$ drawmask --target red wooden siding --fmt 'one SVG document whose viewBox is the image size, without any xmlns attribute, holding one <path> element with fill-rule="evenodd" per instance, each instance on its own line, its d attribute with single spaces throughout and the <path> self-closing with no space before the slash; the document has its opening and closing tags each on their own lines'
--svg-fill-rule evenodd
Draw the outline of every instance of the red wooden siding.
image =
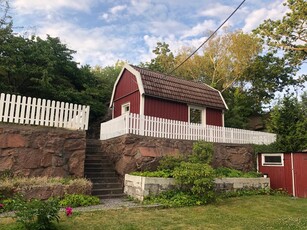
<svg viewBox="0 0 307 230">
<path fill-rule="evenodd" d="M 262 159 L 261 154 L 258 155 L 259 171 L 263 174 L 267 174 L 270 179 L 270 184 L 272 189 L 285 189 L 290 194 L 292 194 L 292 183 L 291 164 L 291 155 L 289 154 L 284 154 L 284 166 L 272 166 L 266 165 L 262 166 Z"/>
<path fill-rule="evenodd" d="M 295 188 L 296 196 L 301 197 L 307 197 L 307 153 L 295 153 L 293 154 L 294 158 L 294 174 Z"/>
<path fill-rule="evenodd" d="M 130 113 L 134 113 L 139 114 L 140 112 L 140 96 L 139 91 L 129 95 L 116 101 L 114 101 L 114 118 L 115 118 L 121 115 L 121 106 L 126 103 L 130 102 Z"/>
<path fill-rule="evenodd" d="M 149 116 L 162 118 L 187 122 L 188 120 L 188 107 L 186 104 L 172 101 L 165 100 L 157 98 L 146 96 L 145 98 L 145 102 L 144 115 L 148 115 Z"/>
<path fill-rule="evenodd" d="M 210 108 L 206 108 L 206 124 L 209 125 L 219 126 L 223 126 L 223 119 L 222 110 L 214 109 Z"/>
<path fill-rule="evenodd" d="M 140 113 L 140 95 L 137 83 L 137 81 L 134 75 L 127 70 L 125 70 L 117 85 L 115 92 L 113 101 L 114 105 L 114 118 L 120 116 L 121 114 L 121 108 L 122 104 L 124 104 L 130 102 L 130 112 L 133 113 Z"/>
</svg>

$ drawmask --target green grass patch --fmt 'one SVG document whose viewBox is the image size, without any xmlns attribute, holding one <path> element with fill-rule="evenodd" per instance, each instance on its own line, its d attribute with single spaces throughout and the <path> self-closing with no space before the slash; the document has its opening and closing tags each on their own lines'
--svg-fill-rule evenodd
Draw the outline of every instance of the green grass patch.
<svg viewBox="0 0 307 230">
<path fill-rule="evenodd" d="M 224 199 L 214 204 L 203 206 L 177 208 L 159 209 L 128 209 L 75 213 L 70 217 L 66 217 L 64 212 L 61 214 L 60 223 L 56 225 L 58 229 L 92 230 L 105 229 L 121 229 L 125 230 L 132 229 L 207 229 L 244 229 L 248 230 L 257 229 L 306 229 L 307 223 L 307 199 L 295 199 L 290 197 L 280 196 L 269 196 L 247 196 Z M 16 229 L 19 225 L 11 218 L 6 218 L 0 217 L 0 230 Z"/>
</svg>

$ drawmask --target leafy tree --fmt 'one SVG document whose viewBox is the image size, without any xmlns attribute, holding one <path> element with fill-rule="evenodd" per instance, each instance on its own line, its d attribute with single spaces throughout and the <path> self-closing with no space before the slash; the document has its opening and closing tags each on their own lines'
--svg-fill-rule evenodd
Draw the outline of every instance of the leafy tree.
<svg viewBox="0 0 307 230">
<path fill-rule="evenodd" d="M 167 43 L 163 42 L 158 42 L 156 47 L 152 52 L 157 56 L 149 62 L 145 63 L 141 63 L 140 66 L 147 68 L 151 70 L 163 73 L 167 73 L 171 71 L 174 66 L 174 56 L 172 52 L 170 51 L 169 46 Z"/>
<path fill-rule="evenodd" d="M 306 26 L 307 4 L 305 0 L 287 0 L 285 4 L 290 10 L 285 14 L 281 20 L 273 20 L 269 19 L 265 21 L 253 32 L 260 35 L 265 42 L 269 45 L 270 49 L 277 53 L 277 49 L 282 49 L 285 53 L 285 58 L 293 65 L 299 65 L 306 60 L 307 56 L 307 33 Z"/>
<path fill-rule="evenodd" d="M 302 96 L 302 101 L 298 101 L 298 99 L 292 96 L 287 96 L 282 99 L 273 109 L 271 113 L 271 117 L 270 121 L 268 125 L 269 130 L 277 134 L 277 144 L 278 148 L 284 151 L 297 151 L 302 150 L 307 148 L 307 109 L 306 104 L 307 92 Z"/>
</svg>

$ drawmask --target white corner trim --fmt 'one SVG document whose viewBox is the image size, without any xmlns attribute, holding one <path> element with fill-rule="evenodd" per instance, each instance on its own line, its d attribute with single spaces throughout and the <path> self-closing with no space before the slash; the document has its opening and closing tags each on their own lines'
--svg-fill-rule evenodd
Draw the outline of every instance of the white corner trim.
<svg viewBox="0 0 307 230">
<path fill-rule="evenodd" d="M 143 84 L 142 82 L 140 73 L 133 68 L 133 67 L 126 63 L 125 64 L 122 69 L 120 73 L 117 78 L 113 87 L 112 96 L 111 95 L 110 106 L 108 107 L 112 107 L 113 106 L 113 102 L 115 94 L 115 91 L 120 79 L 121 79 L 123 73 L 125 69 L 132 73 L 136 78 L 138 87 L 140 92 L 140 95 L 143 95 L 144 93 L 144 89 Z"/>
<path fill-rule="evenodd" d="M 140 93 L 140 109 L 139 113 L 140 115 L 144 115 L 145 111 L 145 95 Z"/>
<path fill-rule="evenodd" d="M 216 90 L 219 92 L 220 96 L 221 97 L 224 104 L 226 108 L 227 111 L 229 109 L 220 91 Z"/>
</svg>

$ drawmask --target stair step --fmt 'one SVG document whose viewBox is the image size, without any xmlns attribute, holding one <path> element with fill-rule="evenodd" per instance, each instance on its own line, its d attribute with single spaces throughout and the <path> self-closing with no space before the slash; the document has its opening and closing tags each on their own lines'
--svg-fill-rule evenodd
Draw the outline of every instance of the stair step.
<svg viewBox="0 0 307 230">
<path fill-rule="evenodd" d="M 118 182 L 118 177 L 97 177 L 93 178 L 93 177 L 91 178 L 87 177 L 87 179 L 89 179 L 93 184 L 100 183 L 114 183 Z"/>
<path fill-rule="evenodd" d="M 105 177 L 112 177 L 112 176 L 116 177 L 118 175 L 113 171 L 111 172 L 89 172 L 85 173 L 86 176 L 90 178 Z"/>
<path fill-rule="evenodd" d="M 92 195 L 102 195 L 117 194 L 121 194 L 123 193 L 123 189 L 121 188 L 116 188 L 112 189 L 110 188 L 106 188 L 104 189 L 93 189 L 92 191 Z"/>
<path fill-rule="evenodd" d="M 104 163 L 100 162 L 102 163 L 92 162 L 85 162 L 84 164 L 85 168 L 113 168 L 114 170 L 114 165 L 110 163 Z"/>
<path fill-rule="evenodd" d="M 90 160 L 99 160 L 103 161 L 103 160 L 105 161 L 109 161 L 109 158 L 106 156 L 102 156 L 96 155 L 98 156 L 92 156 L 86 155 L 85 161 Z"/>
<path fill-rule="evenodd" d="M 116 198 L 122 198 L 127 196 L 127 195 L 123 193 L 121 194 L 115 194 L 101 195 L 94 195 L 101 199 L 105 199 Z"/>
<path fill-rule="evenodd" d="M 116 170 L 115 172 L 113 168 L 103 168 L 99 167 L 101 168 L 86 168 L 84 172 L 86 173 L 84 174 L 91 173 L 89 174 L 94 173 L 96 172 L 97 173 L 114 173 L 115 176 L 116 174 Z"/>
<path fill-rule="evenodd" d="M 122 190 L 122 186 L 121 183 L 117 182 L 118 183 L 94 183 L 93 186 L 93 190 L 97 189 L 112 188 L 112 189 L 117 188 L 121 188 Z"/>
</svg>

